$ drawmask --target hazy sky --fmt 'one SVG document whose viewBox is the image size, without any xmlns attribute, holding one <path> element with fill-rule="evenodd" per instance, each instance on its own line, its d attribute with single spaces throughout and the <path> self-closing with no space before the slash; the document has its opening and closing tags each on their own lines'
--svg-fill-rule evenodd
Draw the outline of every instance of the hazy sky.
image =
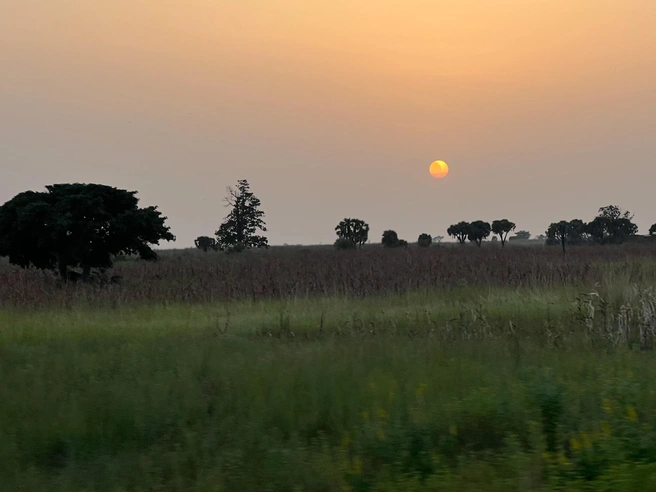
<svg viewBox="0 0 656 492">
<path fill-rule="evenodd" d="M 245 177 L 263 202 L 271 244 L 332 243 L 335 225 L 346 216 L 368 220 L 374 241 L 389 227 L 413 242 L 421 232 L 444 235 L 449 224 L 462 220 L 508 218 L 537 235 L 552 221 L 579 217 L 589 221 L 601 205 L 617 204 L 632 211 L 643 234 L 656 219 L 656 0 L 0 0 L 0 204 L 24 190 L 62 182 L 96 182 L 139 191 L 142 205 L 159 205 L 181 246 L 190 246 L 197 235 L 212 235 L 227 212 L 222 203 L 226 187 Z M 427 167 L 437 158 L 449 162 L 452 173 L 444 180 L 431 179 Z"/>
</svg>

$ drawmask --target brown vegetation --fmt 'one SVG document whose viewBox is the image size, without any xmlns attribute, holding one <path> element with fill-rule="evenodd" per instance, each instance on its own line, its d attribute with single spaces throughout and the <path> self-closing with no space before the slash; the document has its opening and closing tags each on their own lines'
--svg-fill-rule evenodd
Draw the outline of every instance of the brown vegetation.
<svg viewBox="0 0 656 492">
<path fill-rule="evenodd" d="M 556 248 L 517 247 L 507 250 L 492 248 L 413 248 L 405 250 L 366 249 L 361 251 L 337 251 L 318 249 L 278 249 L 267 252 L 242 255 L 202 254 L 192 251 L 167 252 L 159 262 L 125 261 L 117 262 L 112 274 L 122 278 L 121 284 L 61 285 L 54 275 L 34 270 L 25 270 L 4 265 L 0 269 L 0 306 L 45 307 L 63 307 L 81 304 L 114 306 L 141 302 L 164 303 L 192 303 L 244 299 L 282 298 L 295 296 L 340 295 L 363 297 L 426 288 L 447 288 L 471 286 L 546 287 L 589 285 L 602 280 L 602 271 L 615 265 L 630 282 L 640 281 L 644 275 L 642 258 L 656 258 L 656 248 L 650 245 L 627 245 L 620 247 L 588 247 L 574 248 L 565 256 Z"/>
</svg>

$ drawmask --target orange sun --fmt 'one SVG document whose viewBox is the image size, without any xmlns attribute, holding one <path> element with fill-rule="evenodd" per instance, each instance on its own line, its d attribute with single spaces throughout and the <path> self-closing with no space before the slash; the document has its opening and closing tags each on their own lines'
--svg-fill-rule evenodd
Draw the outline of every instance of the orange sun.
<svg viewBox="0 0 656 492">
<path fill-rule="evenodd" d="M 448 175 L 449 170 L 449 166 L 443 161 L 439 160 L 432 163 L 429 170 L 431 175 L 435 178 L 443 178 Z"/>
</svg>

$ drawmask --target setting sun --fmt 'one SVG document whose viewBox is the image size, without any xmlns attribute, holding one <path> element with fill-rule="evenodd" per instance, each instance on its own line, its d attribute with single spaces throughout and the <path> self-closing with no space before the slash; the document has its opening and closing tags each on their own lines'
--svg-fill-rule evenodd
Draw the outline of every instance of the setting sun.
<svg viewBox="0 0 656 492">
<path fill-rule="evenodd" d="M 435 178 L 443 178 L 448 175 L 449 170 L 449 166 L 443 161 L 439 160 L 432 163 L 429 170 L 431 175 Z"/>
</svg>

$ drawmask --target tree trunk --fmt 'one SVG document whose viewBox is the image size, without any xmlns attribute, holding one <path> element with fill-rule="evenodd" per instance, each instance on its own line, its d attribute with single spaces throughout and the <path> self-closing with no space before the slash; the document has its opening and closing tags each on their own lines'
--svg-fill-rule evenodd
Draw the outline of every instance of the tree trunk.
<svg viewBox="0 0 656 492">
<path fill-rule="evenodd" d="M 67 273 L 68 273 L 66 261 L 64 259 L 61 254 L 57 254 L 58 262 L 58 269 L 60 277 L 65 281 L 69 280 L 68 279 Z"/>
</svg>

